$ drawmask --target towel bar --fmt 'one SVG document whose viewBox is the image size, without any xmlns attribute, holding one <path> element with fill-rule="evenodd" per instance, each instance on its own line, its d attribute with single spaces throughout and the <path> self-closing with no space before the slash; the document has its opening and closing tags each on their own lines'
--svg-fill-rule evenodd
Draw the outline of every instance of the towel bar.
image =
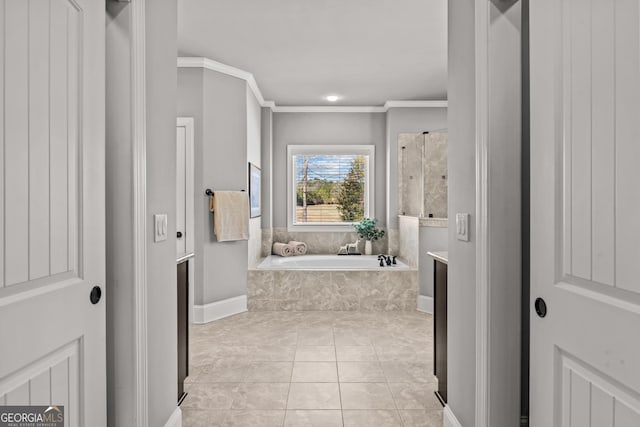
<svg viewBox="0 0 640 427">
<path fill-rule="evenodd" d="M 205 195 L 208 196 L 214 196 L 214 192 L 210 189 L 206 189 L 205 191 Z M 243 190 L 241 190 L 239 191 L 245 192 L 244 188 Z"/>
</svg>

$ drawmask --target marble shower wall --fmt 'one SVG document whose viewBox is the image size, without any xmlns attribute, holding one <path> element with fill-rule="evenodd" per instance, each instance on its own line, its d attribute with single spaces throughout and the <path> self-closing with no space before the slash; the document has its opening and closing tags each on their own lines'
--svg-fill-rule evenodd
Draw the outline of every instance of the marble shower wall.
<svg viewBox="0 0 640 427">
<path fill-rule="evenodd" d="M 399 257 L 408 265 L 412 267 L 418 267 L 419 261 L 419 220 L 417 217 L 403 216 L 399 216 Z"/>
<path fill-rule="evenodd" d="M 448 133 L 412 134 L 405 133 L 398 136 L 398 214 L 403 215 L 421 217 L 447 218 L 447 194 L 448 190 L 447 169 L 447 145 Z"/>
<path fill-rule="evenodd" d="M 399 215 L 421 216 L 423 212 L 422 208 L 423 200 L 420 196 L 423 192 L 423 174 L 424 138 L 422 134 L 400 134 L 398 137 L 398 171 L 399 175 L 398 180 L 398 199 Z"/>
<path fill-rule="evenodd" d="M 428 218 L 431 213 L 434 218 L 448 218 L 447 204 L 448 188 L 447 150 L 448 140 L 448 134 L 444 133 L 432 133 L 425 136 L 423 168 L 424 178 L 424 216 Z"/>
</svg>

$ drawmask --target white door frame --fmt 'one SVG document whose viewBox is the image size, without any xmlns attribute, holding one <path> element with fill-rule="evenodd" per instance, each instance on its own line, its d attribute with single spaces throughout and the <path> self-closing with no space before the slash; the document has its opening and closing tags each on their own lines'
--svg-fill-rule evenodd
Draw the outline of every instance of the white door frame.
<svg viewBox="0 0 640 427">
<path fill-rule="evenodd" d="M 133 228 L 134 238 L 134 310 L 135 360 L 134 367 L 136 388 L 135 393 L 135 410 L 137 427 L 148 427 L 148 365 L 147 312 L 147 227 L 146 164 L 147 160 L 146 147 L 146 34 L 145 18 L 146 0 L 132 0 L 131 5 L 131 33 L 132 101 L 133 180 L 134 216 Z"/>
<path fill-rule="evenodd" d="M 475 416 L 476 427 L 489 427 L 489 332 L 490 264 L 489 225 L 488 221 L 489 209 L 488 197 L 489 187 L 488 172 L 489 168 L 488 145 L 488 51 L 489 7 L 488 0 L 475 0 L 475 41 L 476 133 L 476 285 L 476 365 Z"/>
<path fill-rule="evenodd" d="M 476 217 L 475 226 L 476 234 L 476 307 L 475 426 L 488 427 L 506 422 L 506 418 L 520 413 L 520 399 L 512 394 L 519 392 L 520 377 L 519 372 L 520 355 L 518 351 L 511 356 L 517 358 L 509 371 L 495 369 L 497 361 L 505 360 L 510 348 L 520 348 L 521 331 L 519 327 L 521 300 L 517 295 L 504 292 L 521 282 L 520 262 L 521 244 L 518 235 L 521 229 L 519 206 L 510 213 L 505 211 L 504 206 L 520 203 L 521 188 L 511 185 L 507 188 L 500 179 L 496 169 L 515 183 L 520 177 L 521 152 L 517 145 L 521 139 L 521 70 L 516 64 L 522 64 L 520 42 L 521 33 L 517 26 L 508 24 L 510 16 L 516 18 L 521 11 L 522 0 L 507 2 L 505 11 L 497 7 L 492 0 L 475 0 L 475 93 Z M 496 76 L 501 74 L 514 76 L 502 86 L 495 86 Z M 501 41 L 505 35 L 512 36 L 513 43 L 503 45 Z M 504 102 L 513 102 L 510 110 L 514 114 L 506 113 Z M 502 242 L 501 235 L 508 232 L 512 238 Z M 505 319 L 516 328 L 502 328 Z M 501 414 L 496 412 L 501 404 L 504 409 Z M 509 394 L 509 401 L 504 401 L 505 394 Z"/>
</svg>

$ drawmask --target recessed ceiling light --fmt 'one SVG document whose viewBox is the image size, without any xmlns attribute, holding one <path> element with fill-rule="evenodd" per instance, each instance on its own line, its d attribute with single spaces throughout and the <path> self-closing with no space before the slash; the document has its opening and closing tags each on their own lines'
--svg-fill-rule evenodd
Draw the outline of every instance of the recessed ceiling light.
<svg viewBox="0 0 640 427">
<path fill-rule="evenodd" d="M 328 95 L 330 96 L 326 96 L 326 100 L 330 102 L 335 102 L 340 98 L 336 95 Z"/>
</svg>

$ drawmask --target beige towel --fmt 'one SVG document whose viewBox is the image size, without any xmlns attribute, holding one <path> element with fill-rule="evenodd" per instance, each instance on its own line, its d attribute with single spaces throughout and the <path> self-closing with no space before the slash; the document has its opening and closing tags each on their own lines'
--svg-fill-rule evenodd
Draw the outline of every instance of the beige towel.
<svg viewBox="0 0 640 427">
<path fill-rule="evenodd" d="M 275 242 L 273 245 L 272 251 L 274 255 L 278 255 L 284 257 L 286 257 L 291 256 L 295 254 L 294 248 L 288 244 Z"/>
<path fill-rule="evenodd" d="M 214 195 L 210 199 L 210 209 L 214 214 L 214 231 L 218 241 L 249 240 L 249 202 L 247 193 L 238 191 L 216 191 Z"/>
<path fill-rule="evenodd" d="M 289 245 L 294 248 L 294 255 L 305 255 L 307 252 L 307 244 L 303 242 L 297 241 L 289 241 L 288 244 Z"/>
</svg>

